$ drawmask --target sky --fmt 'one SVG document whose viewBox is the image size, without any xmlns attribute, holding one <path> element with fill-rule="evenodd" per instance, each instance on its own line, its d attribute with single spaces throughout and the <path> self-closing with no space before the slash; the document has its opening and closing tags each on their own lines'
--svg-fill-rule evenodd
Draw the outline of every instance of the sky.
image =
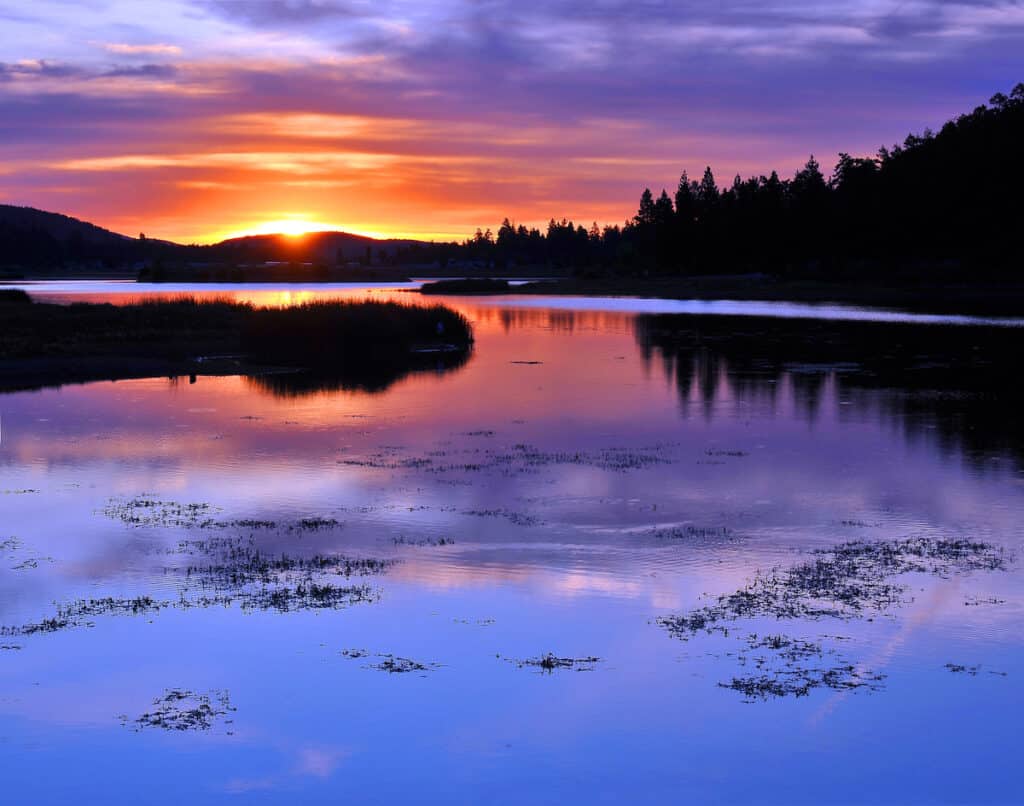
<svg viewBox="0 0 1024 806">
<path fill-rule="evenodd" d="M 736 175 L 793 174 L 812 152 L 828 170 L 840 151 L 865 155 L 959 114 L 1024 81 L 1024 2 L 910 0 L 661 2 L 657 0 L 549 0 L 535 3 L 487 0 L 0 0 L 0 201 L 62 212 L 120 232 L 198 243 L 247 232 L 333 228 L 388 237 L 462 239 L 479 227 L 496 228 L 504 217 L 530 226 L 565 216 L 581 223 L 620 223 L 634 213 L 643 187 L 674 189 L 682 169 L 698 176 L 711 164 L 721 185 Z"/>
</svg>

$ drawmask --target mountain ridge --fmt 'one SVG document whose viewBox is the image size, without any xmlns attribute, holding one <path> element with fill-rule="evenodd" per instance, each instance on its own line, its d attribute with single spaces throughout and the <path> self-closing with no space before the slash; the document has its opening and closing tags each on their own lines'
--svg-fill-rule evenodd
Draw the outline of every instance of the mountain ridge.
<svg viewBox="0 0 1024 806">
<path fill-rule="evenodd" d="M 379 239 L 336 230 L 309 233 L 301 237 L 282 234 L 263 234 L 233 237 L 208 245 L 182 244 L 166 240 L 127 236 L 68 215 L 27 206 L 0 204 L 0 269 L 11 271 L 61 270 L 84 273 L 101 269 L 135 269 L 154 263 L 191 264 L 290 262 L 340 264 L 352 262 L 368 263 L 383 262 L 405 248 L 426 243 L 412 239 Z"/>
</svg>

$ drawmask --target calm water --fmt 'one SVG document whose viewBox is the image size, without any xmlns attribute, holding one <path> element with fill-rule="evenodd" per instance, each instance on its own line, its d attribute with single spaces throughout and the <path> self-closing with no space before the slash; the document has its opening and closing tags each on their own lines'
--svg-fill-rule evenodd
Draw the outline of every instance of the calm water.
<svg viewBox="0 0 1024 806">
<path fill-rule="evenodd" d="M 469 363 L 451 372 L 409 375 L 382 392 L 290 392 L 238 377 L 96 383 L 0 396 L 0 669 L 2 803 L 220 803 L 228 794 L 245 803 L 535 802 L 1024 803 L 1019 767 L 1024 668 L 1024 475 L 1016 424 L 989 398 L 873 383 L 855 366 L 790 365 L 754 371 L 714 352 L 687 359 L 645 342 L 643 312 L 675 312 L 686 302 L 451 299 L 474 323 L 478 342 Z M 728 622 L 724 632 L 675 634 L 664 621 L 747 587 L 759 572 L 797 567 L 851 541 L 947 540 L 967 537 L 1003 555 L 1002 568 L 936 568 L 898 576 L 899 601 L 836 618 L 756 616 Z M 291 304 L 314 295 L 416 298 L 399 288 L 258 289 L 201 289 L 271 304 Z M 35 292 L 56 299 L 130 299 L 144 288 L 42 285 Z M 817 686 L 752 693 L 728 685 L 767 678 Z M 255 557 L 266 564 L 240 588 L 228 570 Z M 305 598 L 314 582 L 352 589 L 340 600 Z M 759 644 L 769 634 L 819 651 L 781 653 Z M 384 569 L 354 563 L 351 577 L 338 574 L 340 557 L 386 561 Z M 580 664 L 549 670 L 528 664 L 548 653 Z M 332 557 L 312 576 L 285 560 Z M 257 593 L 284 587 L 296 594 L 289 604 Z M 177 719 L 182 701 L 206 720 Z"/>
</svg>

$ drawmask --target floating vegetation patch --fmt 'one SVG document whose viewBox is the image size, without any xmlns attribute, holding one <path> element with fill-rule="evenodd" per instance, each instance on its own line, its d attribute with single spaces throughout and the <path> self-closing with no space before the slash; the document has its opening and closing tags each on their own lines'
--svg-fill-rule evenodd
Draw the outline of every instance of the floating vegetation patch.
<svg viewBox="0 0 1024 806">
<path fill-rule="evenodd" d="M 225 522 L 218 522 L 219 527 L 221 525 L 253 530 L 271 530 L 276 529 L 278 525 L 276 521 L 261 519 L 239 519 L 223 523 Z"/>
<path fill-rule="evenodd" d="M 52 563 L 56 561 L 51 557 L 40 557 L 36 558 L 28 558 L 16 565 L 12 567 L 12 570 L 25 570 L 38 568 L 40 562 L 45 562 Z"/>
<path fill-rule="evenodd" d="M 3 490 L 1 494 L 8 495 L 16 495 L 35 494 L 41 491 L 37 489 L 14 489 L 12 490 Z"/>
<path fill-rule="evenodd" d="M 145 497 L 136 497 L 128 499 L 111 499 L 101 513 L 106 516 L 132 526 L 185 527 L 200 527 L 214 525 L 212 515 L 218 510 L 207 503 L 181 503 Z"/>
<path fill-rule="evenodd" d="M 667 540 L 702 540 L 729 539 L 734 535 L 733 531 L 727 527 L 707 527 L 691 525 L 682 525 L 673 527 L 655 528 L 650 534 L 653 538 Z"/>
<path fill-rule="evenodd" d="M 24 648 L 20 645 L 16 644 L 0 644 L 0 651 L 18 651 Z"/>
<path fill-rule="evenodd" d="M 779 634 L 764 636 L 753 634 L 746 637 L 746 646 L 736 654 L 737 662 L 742 668 L 751 666 L 756 670 L 755 674 L 736 676 L 717 685 L 743 694 L 747 702 L 790 696 L 797 697 L 808 696 L 812 690 L 823 688 L 839 691 L 861 689 L 876 691 L 880 689 L 885 676 L 858 668 L 838 655 L 836 651 L 817 642 Z"/>
<path fill-rule="evenodd" d="M 456 618 L 452 622 L 460 624 L 482 626 L 489 626 L 495 623 L 495 618 L 485 618 L 472 620 L 470 619 L 462 619 Z"/>
<path fill-rule="evenodd" d="M 329 580 L 333 577 L 358 577 L 384 573 L 396 561 L 331 555 L 300 557 L 262 552 L 252 544 L 252 539 L 216 537 L 205 540 L 193 540 L 180 542 L 178 551 L 193 556 L 204 556 L 208 561 L 165 568 L 165 573 L 178 579 L 178 598 L 156 599 L 147 595 L 124 598 L 111 597 L 82 599 L 58 606 L 54 614 L 37 622 L 0 627 L 0 635 L 25 636 L 91 625 L 96 617 L 155 613 L 168 608 L 183 610 L 196 608 L 237 606 L 244 611 L 268 611 L 287 612 L 344 608 L 357 604 L 378 601 L 379 592 L 367 585 L 336 585 Z"/>
<path fill-rule="evenodd" d="M 660 617 L 657 622 L 676 637 L 685 638 L 698 632 L 724 631 L 724 623 L 743 618 L 768 617 L 786 619 L 855 618 L 869 612 L 881 612 L 902 603 L 906 586 L 894 581 L 894 577 L 914 572 L 944 576 L 978 570 L 999 570 L 1005 568 L 1006 558 L 1003 550 L 986 543 L 962 539 L 909 538 L 896 541 L 854 541 L 818 551 L 815 559 L 787 569 L 772 569 L 765 573 L 758 573 L 748 586 L 736 592 L 718 597 L 715 603 L 683 615 Z"/>
<path fill-rule="evenodd" d="M 73 627 L 90 626 L 94 617 L 108 615 L 137 615 L 155 612 L 174 605 L 172 601 L 154 599 L 148 596 L 141 596 L 132 598 L 121 598 L 109 597 L 82 599 L 59 606 L 53 616 L 34 622 L 15 627 L 0 627 L 0 635 L 17 635 L 26 636 L 42 633 L 55 632 Z"/>
<path fill-rule="evenodd" d="M 453 538 L 442 537 L 438 538 L 409 538 L 404 536 L 392 537 L 392 543 L 396 546 L 406 546 L 423 547 L 427 546 L 436 547 L 446 546 L 456 544 Z"/>
<path fill-rule="evenodd" d="M 499 517 L 507 519 L 511 523 L 518 526 L 531 527 L 535 526 L 542 522 L 536 516 L 503 509 L 474 510 L 464 511 L 462 515 L 481 517 Z"/>
<path fill-rule="evenodd" d="M 948 663 L 943 667 L 950 672 L 956 674 L 965 674 L 976 677 L 981 669 L 981 664 L 971 665 L 965 665 L 952 663 Z"/>
<path fill-rule="evenodd" d="M 335 609 L 359 603 L 379 600 L 379 594 L 368 586 L 336 586 L 328 584 L 307 583 L 291 587 L 262 588 L 256 591 L 242 593 L 234 597 L 244 609 L 276 610 L 282 612 L 316 609 Z"/>
<path fill-rule="evenodd" d="M 996 597 L 987 597 L 983 598 L 975 596 L 970 596 L 965 600 L 964 605 L 966 606 L 999 605 L 1006 604 L 1006 600 L 1000 599 Z"/>
<path fill-rule="evenodd" d="M 340 652 L 343 657 L 350 659 L 361 659 L 373 657 L 379 660 L 363 667 L 363 668 L 395 674 L 419 673 L 422 677 L 427 673 L 441 668 L 441 664 L 432 662 L 422 662 L 390 654 L 378 653 L 374 654 L 362 649 L 347 649 Z"/>
<path fill-rule="evenodd" d="M 234 721 L 226 717 L 238 710 L 231 704 L 228 692 L 224 690 L 214 690 L 203 694 L 181 689 L 168 689 L 163 696 L 153 700 L 153 709 L 132 720 L 122 716 L 122 724 L 131 727 L 136 731 L 154 728 L 170 731 L 210 731 L 216 724 L 231 725 Z"/>
<path fill-rule="evenodd" d="M 740 620 L 760 618 L 813 621 L 825 618 L 847 620 L 881 614 L 906 601 L 908 587 L 896 578 L 911 573 L 947 576 L 978 571 L 1004 570 L 1008 561 L 1003 550 L 990 544 L 966 539 L 911 538 L 897 541 L 856 541 L 817 551 L 814 559 L 789 568 L 758 572 L 750 584 L 735 592 L 717 597 L 712 604 L 683 614 L 661 617 L 656 620 L 671 635 L 686 641 L 700 633 L 729 635 L 729 625 Z M 822 645 L 784 635 L 761 637 L 749 635 L 745 647 L 735 656 L 741 666 L 753 665 L 759 673 L 752 676 L 738 676 L 719 685 L 741 693 L 750 701 L 785 696 L 804 696 L 821 687 L 836 690 L 879 689 L 883 677 L 858 668 Z"/>
<path fill-rule="evenodd" d="M 374 669 L 392 674 L 399 674 L 415 672 L 422 673 L 428 672 L 440 668 L 440 664 L 434 663 L 423 663 L 410 659 L 397 656 L 387 655 L 383 655 L 381 661 L 368 667 Z"/>
<path fill-rule="evenodd" d="M 14 537 L 11 537 L 0 540 L 0 551 L 11 552 L 15 551 L 21 548 L 22 544 L 18 538 Z"/>
<path fill-rule="evenodd" d="M 506 658 L 520 668 L 534 668 L 543 673 L 552 673 L 557 670 L 588 671 L 593 671 L 598 663 L 602 662 L 601 658 L 592 656 L 579 658 L 557 656 L 550 652 L 535 658 L 519 659 Z"/>
<path fill-rule="evenodd" d="M 880 690 L 883 677 L 879 675 L 860 673 L 851 663 L 825 668 L 814 667 L 778 670 L 755 676 L 735 677 L 728 681 L 718 683 L 719 687 L 733 690 L 743 694 L 746 702 L 793 696 L 800 697 L 809 695 L 812 690 L 823 688 L 840 691 L 860 689 Z"/>
<path fill-rule="evenodd" d="M 266 519 L 245 518 L 230 520 L 218 520 L 213 517 L 220 509 L 207 503 L 182 503 L 143 496 L 131 498 L 115 498 L 110 500 L 101 513 L 131 526 L 149 527 L 211 529 L 232 529 L 278 531 L 291 533 L 316 532 L 341 528 L 343 524 L 338 519 L 316 516 L 311 516 L 283 522 Z"/>
<path fill-rule="evenodd" d="M 290 531 L 318 531 L 338 528 L 342 524 L 337 520 L 332 518 L 312 517 L 306 517 L 298 520 L 287 527 Z"/>
<path fill-rule="evenodd" d="M 706 456 L 713 457 L 722 457 L 741 458 L 749 456 L 749 452 L 738 450 L 708 449 L 704 452 Z"/>
<path fill-rule="evenodd" d="M 364 456 L 340 459 L 338 464 L 391 470 L 418 469 L 440 474 L 467 472 L 497 471 L 508 476 L 526 473 L 537 473 L 542 467 L 571 465 L 584 466 L 619 472 L 624 472 L 672 462 L 665 454 L 667 445 L 659 445 L 634 449 L 613 447 L 594 451 L 545 451 L 520 442 L 507 451 L 478 448 L 440 451 L 434 450 L 423 456 L 407 457 L 385 449 Z"/>
<path fill-rule="evenodd" d="M 339 555 L 316 555 L 305 557 L 266 553 L 248 543 L 219 541 L 193 541 L 192 545 L 202 546 L 209 550 L 211 545 L 221 552 L 215 556 L 216 562 L 186 566 L 183 570 L 187 577 L 212 586 L 234 588 L 255 583 L 267 585 L 283 581 L 310 580 L 319 575 L 364 576 L 383 573 L 396 561 L 371 558 L 356 558 Z"/>
</svg>

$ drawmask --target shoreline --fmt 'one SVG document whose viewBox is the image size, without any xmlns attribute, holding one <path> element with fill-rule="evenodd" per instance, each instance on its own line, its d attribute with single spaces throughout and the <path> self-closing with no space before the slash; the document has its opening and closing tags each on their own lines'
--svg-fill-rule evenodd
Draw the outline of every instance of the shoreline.
<svg viewBox="0 0 1024 806">
<path fill-rule="evenodd" d="M 1024 285 L 999 284 L 966 286 L 961 284 L 953 285 L 867 287 L 846 283 L 780 280 L 769 278 L 731 277 L 694 277 L 665 279 L 609 278 L 591 279 L 579 278 L 535 282 L 510 287 L 505 293 L 512 295 L 590 296 L 601 297 L 637 297 L 661 299 L 772 302 L 849 305 L 948 315 L 1024 316 Z"/>
<path fill-rule="evenodd" d="M 781 279 L 765 275 L 713 275 L 657 278 L 631 277 L 553 277 L 529 279 L 520 274 L 516 278 L 521 282 L 514 284 L 502 277 L 449 277 L 437 279 L 411 273 L 424 281 L 421 288 L 408 291 L 431 296 L 430 286 L 439 285 L 432 295 L 473 296 L 549 296 L 623 297 L 680 300 L 830 304 L 946 315 L 1024 317 L 1024 283 L 985 283 L 981 284 L 941 283 L 922 285 L 895 284 L 874 286 L 844 282 Z M 86 277 L 52 275 L 10 280 L 2 284 L 30 289 L 34 282 L 85 282 L 124 281 L 125 286 L 137 284 L 132 278 L 100 275 Z M 294 279 L 276 281 L 290 285 L 315 286 L 323 282 Z M 362 281 L 368 284 L 392 282 L 382 277 Z M 209 283 L 197 282 L 197 292 Z"/>
</svg>

